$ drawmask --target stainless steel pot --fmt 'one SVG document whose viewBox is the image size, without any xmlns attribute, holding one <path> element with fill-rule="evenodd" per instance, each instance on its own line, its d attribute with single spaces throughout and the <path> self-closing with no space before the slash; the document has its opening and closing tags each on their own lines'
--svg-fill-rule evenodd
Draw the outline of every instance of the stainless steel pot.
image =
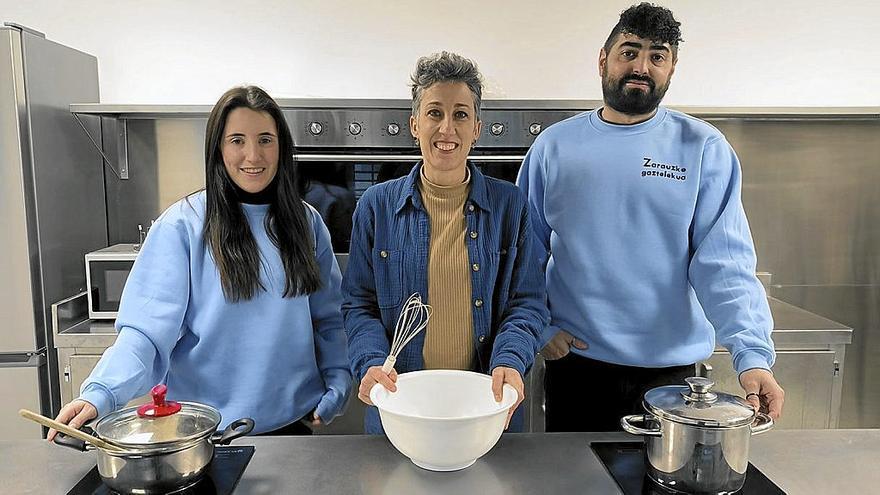
<svg viewBox="0 0 880 495">
<path fill-rule="evenodd" d="M 234 421 L 220 434 L 216 430 L 221 420 L 220 412 L 211 406 L 190 402 L 180 402 L 180 411 L 163 417 L 146 417 L 138 412 L 139 407 L 130 407 L 106 415 L 93 426 L 95 436 L 120 447 L 120 451 L 94 447 L 97 452 L 97 469 L 105 484 L 111 489 L 121 493 L 152 494 L 166 493 L 181 490 L 194 484 L 201 479 L 213 457 L 215 444 L 226 444 L 251 432 L 255 424 L 251 418 L 245 418 Z M 54 442 L 81 450 L 86 450 L 92 447 L 79 440 L 59 434 Z"/>
<path fill-rule="evenodd" d="M 645 394 L 643 405 L 648 414 L 624 416 L 620 421 L 624 431 L 646 437 L 646 454 L 648 465 L 648 476 L 656 483 L 672 491 L 703 494 L 722 494 L 735 492 L 743 486 L 748 465 L 749 442 L 751 435 L 762 433 L 772 428 L 773 420 L 766 414 L 757 412 L 742 398 L 724 393 L 711 391 L 714 382 L 702 377 L 686 378 L 687 386 L 665 386 L 652 389 Z"/>
</svg>

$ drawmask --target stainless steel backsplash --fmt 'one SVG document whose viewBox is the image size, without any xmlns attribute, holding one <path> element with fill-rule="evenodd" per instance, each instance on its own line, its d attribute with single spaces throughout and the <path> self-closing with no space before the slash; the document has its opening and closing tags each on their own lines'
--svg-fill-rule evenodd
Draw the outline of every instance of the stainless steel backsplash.
<svg viewBox="0 0 880 495">
<path fill-rule="evenodd" d="M 743 198 L 758 252 L 758 270 L 772 273 L 771 295 L 854 328 L 853 341 L 846 352 L 840 427 L 880 428 L 880 117 L 871 119 L 799 120 L 718 119 L 712 121 L 727 137 L 741 158 L 744 175 Z"/>
</svg>

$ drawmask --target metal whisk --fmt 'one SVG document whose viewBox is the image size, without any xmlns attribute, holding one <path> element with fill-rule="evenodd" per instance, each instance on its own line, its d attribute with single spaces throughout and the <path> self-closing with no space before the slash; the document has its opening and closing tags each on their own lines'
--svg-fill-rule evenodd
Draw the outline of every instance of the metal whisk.
<svg viewBox="0 0 880 495">
<path fill-rule="evenodd" d="M 432 312 L 432 308 L 428 305 L 423 303 L 418 293 L 413 293 L 406 301 L 403 306 L 400 313 L 395 328 L 390 353 L 381 368 L 384 373 L 389 373 L 394 367 L 397 357 L 403 348 L 421 331 L 426 328 Z"/>
</svg>

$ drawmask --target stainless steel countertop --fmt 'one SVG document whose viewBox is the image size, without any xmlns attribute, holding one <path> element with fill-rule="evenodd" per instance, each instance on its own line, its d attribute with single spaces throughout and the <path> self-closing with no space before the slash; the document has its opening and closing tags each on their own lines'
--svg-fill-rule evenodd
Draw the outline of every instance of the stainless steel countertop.
<svg viewBox="0 0 880 495">
<path fill-rule="evenodd" d="M 108 348 L 115 342 L 117 335 L 114 324 L 114 320 L 99 320 L 87 319 L 62 331 L 55 336 L 54 344 L 56 348 Z"/>
<path fill-rule="evenodd" d="M 772 336 L 776 345 L 808 345 L 849 344 L 852 340 L 852 329 L 846 326 L 774 298 L 770 297 L 769 302 L 774 321 L 774 330 Z M 55 339 L 55 347 L 60 348 L 106 348 L 113 344 L 117 336 L 111 320 L 86 320 L 58 333 Z"/>
<path fill-rule="evenodd" d="M 848 344 L 852 342 L 852 328 L 772 297 L 767 297 L 774 322 L 772 337 L 776 345 L 805 344 Z"/>
<path fill-rule="evenodd" d="M 256 437 L 239 440 L 239 445 L 255 445 L 256 451 L 236 490 L 236 494 L 308 493 L 313 494 L 445 494 L 456 493 L 544 495 L 579 493 L 621 493 L 589 446 L 592 441 L 625 441 L 637 438 L 624 433 L 584 434 L 535 434 L 505 434 L 495 448 L 469 468 L 452 474 L 423 471 L 396 451 L 383 436 Z M 876 461 L 880 446 L 880 430 L 779 430 L 752 438 L 751 458 L 753 464 L 790 495 L 825 493 L 872 493 L 880 489 L 880 474 Z M 0 465 L 0 479 L 5 480 L 3 492 L 23 494 L 66 493 L 94 464 L 95 453 L 80 453 L 37 440 L 24 441 L 0 441 L 3 461 Z"/>
</svg>

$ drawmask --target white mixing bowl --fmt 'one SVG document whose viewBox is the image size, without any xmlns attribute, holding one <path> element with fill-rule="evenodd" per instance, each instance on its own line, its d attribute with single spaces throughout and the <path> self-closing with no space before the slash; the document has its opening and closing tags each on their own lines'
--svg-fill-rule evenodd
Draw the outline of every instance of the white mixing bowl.
<svg viewBox="0 0 880 495">
<path fill-rule="evenodd" d="M 496 403 L 491 388 L 492 380 L 490 376 L 474 372 L 451 370 L 424 370 L 398 375 L 397 392 L 390 392 L 378 383 L 370 390 L 370 399 L 378 408 L 384 429 L 391 443 L 418 466 L 433 471 L 453 471 L 468 467 L 493 447 L 502 434 L 508 411 L 517 401 L 517 392 L 509 385 L 504 385 L 502 401 Z"/>
</svg>

